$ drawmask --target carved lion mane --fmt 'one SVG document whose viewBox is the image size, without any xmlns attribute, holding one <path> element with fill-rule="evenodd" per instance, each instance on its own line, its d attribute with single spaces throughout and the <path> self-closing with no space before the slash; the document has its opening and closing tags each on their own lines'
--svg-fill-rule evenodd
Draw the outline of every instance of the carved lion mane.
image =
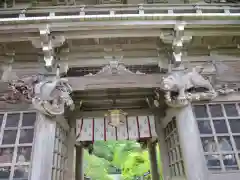
<svg viewBox="0 0 240 180">
<path fill-rule="evenodd" d="M 67 79 L 61 78 L 58 79 L 42 81 L 35 85 L 35 95 L 32 100 L 32 102 L 35 108 L 41 112 L 49 116 L 63 115 L 65 109 L 65 105 L 70 107 L 72 109 L 74 108 L 74 104 L 72 99 L 69 94 L 73 91 L 68 83 Z"/>
<path fill-rule="evenodd" d="M 10 65 L 1 81 L 7 82 L 9 86 L 9 91 L 0 99 L 2 99 L 9 103 L 17 103 L 22 101 L 30 103 L 32 102 L 33 106 L 38 110 L 44 114 L 50 116 L 63 115 L 65 108 L 65 106 L 69 106 L 72 110 L 74 108 L 74 104 L 70 94 L 72 91 L 72 89 L 68 82 L 68 80 L 60 77 L 59 66 L 57 69 L 56 76 L 47 78 L 40 75 L 30 76 L 21 78 L 16 77 L 12 78 L 11 66 Z"/>
<path fill-rule="evenodd" d="M 202 98 L 200 96 L 204 96 L 203 99 L 206 95 L 206 100 L 209 96 L 211 98 L 215 96 L 216 93 L 213 87 L 209 81 L 210 80 L 204 79 L 204 78 L 200 73 L 200 69 L 196 67 L 197 68 L 193 68 L 190 72 L 189 70 L 173 72 L 170 75 L 163 79 L 162 83 L 161 88 L 166 91 L 168 95 L 172 92 L 175 92 L 177 95 L 176 99 L 179 101 L 183 101 L 190 100 L 190 102 L 193 98 L 197 99 Z M 199 96 L 196 96 L 197 92 L 195 95 L 188 92 L 188 90 L 192 89 L 196 89 L 199 88 L 204 89 L 204 92 L 202 92 L 198 94 Z M 210 96 L 207 95 L 206 92 L 208 92 Z"/>
</svg>

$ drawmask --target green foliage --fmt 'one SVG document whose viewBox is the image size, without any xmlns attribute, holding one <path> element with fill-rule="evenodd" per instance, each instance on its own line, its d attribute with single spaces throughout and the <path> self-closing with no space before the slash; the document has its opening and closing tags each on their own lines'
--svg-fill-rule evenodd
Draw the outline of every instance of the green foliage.
<svg viewBox="0 0 240 180">
<path fill-rule="evenodd" d="M 122 174 L 124 179 L 129 180 L 136 176 L 142 176 L 147 172 L 150 170 L 150 165 L 148 157 L 148 151 L 145 151 L 141 152 L 137 152 L 129 154 L 127 159 L 124 163 L 122 167 Z"/>
<path fill-rule="evenodd" d="M 111 162 L 113 158 L 114 149 L 116 142 L 109 142 L 97 141 L 99 142 L 95 142 L 94 147 L 93 154 L 97 156 L 107 160 L 107 161 Z"/>
<path fill-rule="evenodd" d="M 84 171 L 86 175 L 90 177 L 94 180 L 112 180 L 108 175 L 108 174 L 107 170 L 110 164 L 109 161 L 106 160 L 102 158 L 100 158 L 94 155 L 89 155 L 89 154 L 86 150 L 84 153 Z"/>
<path fill-rule="evenodd" d="M 113 156 L 112 164 L 117 167 L 122 169 L 123 164 L 128 160 L 128 156 L 133 153 L 137 152 L 141 152 L 142 150 L 139 144 L 134 141 L 122 141 L 115 145 Z"/>
<path fill-rule="evenodd" d="M 89 155 L 87 151 L 85 154 L 85 171 L 86 175 L 92 178 L 92 180 L 108 180 L 112 179 L 108 176 L 108 172 L 113 172 L 115 168 L 121 169 L 122 173 L 123 180 L 131 180 L 138 176 L 142 176 L 150 170 L 150 165 L 148 151 L 141 148 L 139 143 L 132 141 L 110 141 L 106 142 L 100 141 L 94 144 L 93 154 Z M 161 162 L 160 157 L 159 148 L 157 148 L 157 152 L 158 162 L 160 170 L 160 174 L 162 172 L 161 167 Z M 144 178 L 146 179 L 150 179 L 150 175 Z"/>
</svg>

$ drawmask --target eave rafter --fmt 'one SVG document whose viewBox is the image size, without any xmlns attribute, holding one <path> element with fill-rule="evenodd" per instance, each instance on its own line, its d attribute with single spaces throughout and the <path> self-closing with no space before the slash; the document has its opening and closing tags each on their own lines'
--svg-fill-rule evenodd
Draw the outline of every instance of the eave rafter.
<svg viewBox="0 0 240 180">
<path fill-rule="evenodd" d="M 49 7 L 44 9 L 40 8 L 32 8 L 24 12 L 26 14 L 19 16 L 20 10 L 6 10 L 0 11 L 0 17 L 3 16 L 0 20 L 0 34 L 5 32 L 15 34 L 17 38 L 12 37 L 12 40 L 17 39 L 21 41 L 33 38 L 38 38 L 38 30 L 47 24 L 51 24 L 51 34 L 55 36 L 63 36 L 67 39 L 95 38 L 116 37 L 139 37 L 144 36 L 149 37 L 153 36 L 158 37 L 163 33 L 167 34 L 175 28 L 175 24 L 181 23 L 185 23 L 184 32 L 184 36 L 211 36 L 213 35 L 220 36 L 224 34 L 239 35 L 239 24 L 238 20 L 239 14 L 239 7 L 226 4 L 225 6 L 216 4 L 214 5 L 193 5 L 189 4 L 179 5 L 159 5 L 139 5 L 94 6 L 87 6 L 81 7 L 77 6 L 65 7 Z M 0 36 L 0 41 L 5 38 Z M 65 15 L 61 15 L 63 12 Z"/>
<path fill-rule="evenodd" d="M 128 24 L 135 24 L 133 28 L 132 25 L 123 29 L 118 25 L 122 22 L 116 23 L 110 23 L 114 25 L 109 27 L 109 23 L 105 24 L 105 29 L 93 30 L 86 30 L 82 29 L 85 23 L 77 25 L 79 23 L 74 23 L 75 27 L 70 28 L 73 24 L 66 24 L 66 27 L 54 27 L 54 24 L 50 26 L 52 31 L 51 34 L 56 37 L 62 36 L 66 39 L 74 39 L 97 38 L 105 38 L 128 37 L 159 37 L 162 35 L 167 35 L 172 33 L 172 29 L 174 29 L 174 25 L 176 21 L 172 22 L 172 25 L 164 25 L 169 22 L 156 23 L 150 22 L 154 24 L 157 28 L 151 27 L 148 22 L 145 22 L 146 25 L 145 27 L 141 28 L 141 25 L 144 24 L 144 20 L 143 22 L 132 22 Z M 217 25 L 210 27 L 211 23 L 216 23 L 216 21 L 212 21 L 214 22 L 210 22 L 209 26 L 203 26 L 192 28 L 190 24 L 187 24 L 184 30 L 184 36 L 240 36 L 240 26 L 231 27 L 228 23 L 222 25 L 223 27 L 218 27 Z M 32 39 L 38 39 L 39 35 L 37 29 L 42 27 L 39 25 L 33 25 L 29 26 L 18 26 L 18 31 L 14 30 L 15 26 L 0 26 L 0 42 L 19 41 L 28 41 Z M 7 37 L 7 33 L 11 33 L 9 32 L 13 33 L 11 37 Z M 118 30 L 114 28 L 119 27 Z M 87 28 L 93 28 L 91 27 L 86 27 Z"/>
</svg>

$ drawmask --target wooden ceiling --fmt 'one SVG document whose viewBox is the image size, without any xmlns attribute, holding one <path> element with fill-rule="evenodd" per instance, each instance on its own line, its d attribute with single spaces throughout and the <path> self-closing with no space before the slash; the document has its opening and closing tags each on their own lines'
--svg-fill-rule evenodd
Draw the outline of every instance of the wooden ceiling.
<svg viewBox="0 0 240 180">
<path fill-rule="evenodd" d="M 98 111 L 112 109 L 116 108 L 125 109 L 150 109 L 154 111 L 156 108 L 153 103 L 153 102 L 155 95 L 154 90 L 151 88 L 127 88 L 121 89 L 115 88 L 117 89 L 92 90 L 84 91 L 75 91 L 73 94 L 73 98 L 77 107 L 78 108 L 82 111 Z M 164 101 L 160 102 L 160 106 L 164 108 L 165 104 Z M 164 100 L 163 93 L 161 98 Z"/>
</svg>

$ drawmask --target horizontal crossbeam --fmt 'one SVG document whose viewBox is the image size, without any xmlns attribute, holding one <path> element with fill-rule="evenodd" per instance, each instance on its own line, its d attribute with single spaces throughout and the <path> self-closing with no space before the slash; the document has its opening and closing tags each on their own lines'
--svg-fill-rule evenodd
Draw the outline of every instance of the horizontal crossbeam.
<svg viewBox="0 0 240 180">
<path fill-rule="evenodd" d="M 212 4 L 214 5 L 204 4 L 199 5 L 193 4 L 172 5 L 170 4 L 151 4 L 153 5 L 145 4 L 141 4 L 139 5 L 102 5 L 90 6 L 86 5 L 80 6 L 59 6 L 55 7 L 50 6 L 46 7 L 37 7 L 26 9 L 0 9 L 0 18 L 2 18 L 2 22 L 6 21 L 5 22 L 13 20 L 16 18 L 20 21 L 31 20 L 37 19 L 40 20 L 68 18 L 75 18 L 85 20 L 111 18 L 109 19 L 122 18 L 134 18 L 153 17 L 162 16 L 161 18 L 180 16 L 216 16 L 233 16 L 239 13 L 240 5 L 230 4 Z"/>
</svg>

